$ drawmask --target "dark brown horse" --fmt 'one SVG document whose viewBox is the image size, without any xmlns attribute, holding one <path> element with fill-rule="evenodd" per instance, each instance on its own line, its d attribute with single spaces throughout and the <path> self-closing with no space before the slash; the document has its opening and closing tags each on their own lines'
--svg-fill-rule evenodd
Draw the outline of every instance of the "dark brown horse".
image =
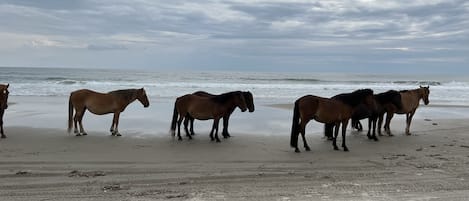
<svg viewBox="0 0 469 201">
<path fill-rule="evenodd" d="M 352 116 L 353 112 L 353 107 L 338 100 L 319 97 L 311 95 L 306 95 L 295 101 L 292 126 L 290 145 L 295 148 L 295 152 L 300 152 L 297 145 L 298 143 L 298 135 L 301 133 L 306 151 L 310 150 L 305 138 L 305 128 L 308 122 L 312 119 L 322 123 L 332 124 L 335 128 L 334 132 L 333 145 L 334 149 L 338 150 L 336 142 L 340 125 L 342 125 L 342 146 L 344 151 L 348 151 L 345 141 L 346 128 L 349 120 Z M 358 105 L 362 103 L 369 105 L 373 104 L 373 91 L 369 89 L 355 91 L 353 97 L 355 98 L 354 105 Z"/>
<path fill-rule="evenodd" d="M 347 105 L 353 109 L 352 119 L 353 118 L 359 115 L 355 112 L 360 110 L 368 112 L 365 114 L 369 116 L 368 111 L 375 110 L 376 104 L 373 97 L 372 99 L 371 97 L 371 101 L 366 104 L 363 104 L 361 97 L 364 96 L 361 94 L 373 94 L 373 91 L 370 89 L 361 89 L 355 91 L 351 93 L 344 93 L 336 95 L 330 98 L 339 101 Z M 325 127 L 325 136 L 330 140 L 334 139 L 333 138 L 333 129 L 334 125 L 326 123 L 324 129 Z M 353 121 L 352 124 L 354 123 Z"/>
<path fill-rule="evenodd" d="M 4 110 L 8 108 L 8 98 L 9 92 L 8 90 L 9 84 L 6 85 L 0 84 L 0 130 L 1 138 L 6 138 L 6 135 L 4 134 L 3 121 Z"/>
<path fill-rule="evenodd" d="M 394 114 L 406 114 L 406 126 L 405 133 L 410 136 L 410 127 L 413 116 L 415 113 L 417 108 L 419 107 L 420 101 L 422 99 L 425 105 L 429 105 L 429 95 L 430 93 L 429 86 L 425 87 L 420 86 L 419 88 L 411 90 L 406 90 L 400 91 L 402 106 L 401 108 L 390 108 L 391 110 L 387 112 L 385 125 L 384 126 L 384 130 L 390 135 L 392 135 L 390 128 L 390 122 Z"/>
<path fill-rule="evenodd" d="M 401 96 L 399 92 L 394 90 L 390 90 L 385 92 L 374 95 L 375 107 L 370 108 L 363 105 L 356 108 L 352 117 L 352 126 L 360 131 L 362 127 L 359 120 L 366 118 L 368 118 L 368 131 L 367 135 L 369 139 L 374 139 L 376 142 L 378 139 L 376 136 L 376 123 L 378 123 L 378 132 L 381 136 L 381 126 L 383 121 L 383 117 L 385 113 L 393 108 L 402 108 Z M 371 135 L 371 130 L 373 131 Z"/>
<path fill-rule="evenodd" d="M 69 99 L 69 108 L 68 131 L 69 133 L 72 128 L 72 119 L 74 108 L 76 112 L 73 118 L 74 126 L 74 132 L 76 136 L 87 135 L 83 128 L 82 121 L 86 109 L 95 114 L 100 115 L 114 113 L 113 121 L 111 126 L 110 131 L 113 136 L 121 136 L 118 130 L 119 119 L 120 113 L 124 111 L 129 104 L 136 100 L 140 101 L 144 107 L 149 107 L 149 101 L 145 91 L 142 87 L 141 89 L 129 89 L 112 91 L 107 93 L 101 93 L 86 89 L 83 89 L 72 92 Z M 79 133 L 77 123 L 81 124 Z"/>
<path fill-rule="evenodd" d="M 177 122 L 178 128 L 178 140 L 182 140 L 180 133 L 180 127 L 182 122 L 186 117 L 193 118 L 200 120 L 214 119 L 212 129 L 210 133 L 210 137 L 212 141 L 216 139 L 217 142 L 220 142 L 218 135 L 218 130 L 219 120 L 227 115 L 227 114 L 232 112 L 234 108 L 239 107 L 243 112 L 247 110 L 246 102 L 243 95 L 240 91 L 226 93 L 212 97 L 202 97 L 197 95 L 189 94 L 176 98 L 174 109 L 171 125 L 171 132 L 174 137 Z M 185 131 L 187 136 L 191 139 L 192 138 L 185 126 Z M 215 138 L 212 136 L 215 132 Z"/>
<path fill-rule="evenodd" d="M 242 93 L 246 102 L 247 107 L 249 112 L 254 112 L 255 110 L 254 102 L 252 93 L 248 91 L 244 92 L 244 91 L 240 93 Z M 223 117 L 223 129 L 222 134 L 224 138 L 227 138 L 232 136 L 228 133 L 228 129 L 229 119 L 235 108 L 234 107 L 231 111 L 226 114 L 227 115 Z M 185 130 L 186 128 L 187 130 L 188 123 L 187 121 L 191 122 L 190 123 L 190 135 L 194 135 L 193 125 L 194 121 L 194 118 L 190 118 L 188 115 L 184 121 Z M 208 93 L 204 91 L 198 91 L 193 93 L 193 95 L 196 95 L 204 97 L 212 97 L 216 96 L 216 95 Z"/>
</svg>

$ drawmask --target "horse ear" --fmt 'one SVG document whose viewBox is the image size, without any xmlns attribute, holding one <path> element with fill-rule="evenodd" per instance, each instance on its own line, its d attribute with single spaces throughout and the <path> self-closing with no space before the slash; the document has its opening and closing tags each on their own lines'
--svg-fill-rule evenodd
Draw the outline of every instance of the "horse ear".
<svg viewBox="0 0 469 201">
<path fill-rule="evenodd" d="M 10 87 L 9 86 L 9 83 L 7 83 L 6 88 Z"/>
</svg>

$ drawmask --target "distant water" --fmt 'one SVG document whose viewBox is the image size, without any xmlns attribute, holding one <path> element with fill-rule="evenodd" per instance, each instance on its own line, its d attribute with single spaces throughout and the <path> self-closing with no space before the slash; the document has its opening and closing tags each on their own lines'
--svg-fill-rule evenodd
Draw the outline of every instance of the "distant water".
<svg viewBox="0 0 469 201">
<path fill-rule="evenodd" d="M 41 68 L 0 68 L 0 83 L 10 83 L 10 93 L 14 96 L 68 96 L 71 91 L 84 88 L 105 92 L 118 89 L 144 87 L 151 97 L 166 98 L 171 98 L 201 90 L 213 93 L 219 93 L 236 90 L 248 90 L 252 92 L 256 99 L 275 102 L 291 101 L 306 94 L 312 94 L 320 96 L 329 97 L 339 93 L 350 92 L 357 89 L 366 88 L 371 88 L 377 93 L 392 89 L 400 90 L 416 88 L 420 85 L 429 85 L 431 90 L 430 98 L 431 104 L 458 105 L 469 105 L 469 78 L 455 76 L 427 75 L 412 75 L 366 74 L 324 73 L 308 73 L 222 72 L 150 72 L 126 70 L 63 69 Z"/>
</svg>

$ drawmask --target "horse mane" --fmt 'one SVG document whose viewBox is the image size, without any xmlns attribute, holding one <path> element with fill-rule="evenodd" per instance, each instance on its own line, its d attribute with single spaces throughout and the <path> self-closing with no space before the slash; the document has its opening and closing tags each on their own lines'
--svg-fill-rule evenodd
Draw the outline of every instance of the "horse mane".
<svg viewBox="0 0 469 201">
<path fill-rule="evenodd" d="M 231 91 L 233 92 L 222 93 L 224 94 L 217 95 L 211 98 L 211 99 L 215 101 L 213 102 L 221 103 L 221 104 L 225 103 L 231 99 L 235 94 L 238 94 L 242 92 L 240 91 Z"/>
<path fill-rule="evenodd" d="M 347 93 L 339 94 L 331 98 L 337 100 L 338 100 L 348 105 L 353 107 L 359 105 L 362 101 L 364 97 L 371 95 L 373 95 L 373 90 L 369 89 L 360 89 L 351 93 Z"/>
<path fill-rule="evenodd" d="M 130 101 L 135 98 L 135 96 L 137 89 L 124 89 L 122 90 L 117 90 L 109 92 L 109 94 L 121 97 L 126 100 L 129 101 Z"/>
<path fill-rule="evenodd" d="M 411 91 L 409 90 L 401 90 L 398 92 L 405 93 Z"/>
</svg>

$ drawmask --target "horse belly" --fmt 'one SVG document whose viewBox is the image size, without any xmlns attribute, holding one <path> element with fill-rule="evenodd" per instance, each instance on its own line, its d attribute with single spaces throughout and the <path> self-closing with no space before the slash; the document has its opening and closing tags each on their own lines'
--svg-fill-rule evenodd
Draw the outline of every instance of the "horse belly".
<svg viewBox="0 0 469 201">
<path fill-rule="evenodd" d="M 102 115 L 112 113 L 114 113 L 114 105 L 112 104 L 107 103 L 107 104 L 96 102 L 95 102 L 89 101 L 91 102 L 87 102 L 86 107 L 91 113 L 98 115 Z"/>
</svg>

